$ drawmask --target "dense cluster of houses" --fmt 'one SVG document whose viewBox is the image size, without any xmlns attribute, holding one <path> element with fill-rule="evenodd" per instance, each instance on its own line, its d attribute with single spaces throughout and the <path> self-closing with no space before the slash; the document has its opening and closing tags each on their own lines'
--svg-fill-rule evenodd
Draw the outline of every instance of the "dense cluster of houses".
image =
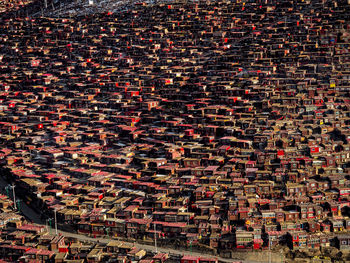
<svg viewBox="0 0 350 263">
<path fill-rule="evenodd" d="M 44 18 L 16 17 L 3 19 L 0 25 L 0 159 L 2 166 L 11 169 L 6 178 L 16 184 L 17 193 L 23 200 L 42 213 L 42 218 L 51 217 L 56 210 L 59 224 L 72 226 L 77 232 L 95 237 L 102 236 L 132 238 L 140 240 L 158 238 L 194 245 L 204 245 L 220 250 L 245 248 L 260 249 L 282 244 L 294 249 L 306 248 L 337 247 L 343 251 L 350 250 L 349 196 L 350 192 L 350 83 L 349 26 L 350 6 L 347 1 L 235 1 L 220 0 L 159 4 L 155 6 L 139 3 L 131 10 L 118 13 L 109 12 L 74 18 Z"/>
<path fill-rule="evenodd" d="M 19 10 L 25 7 L 33 2 L 32 0 L 11 0 L 9 1 L 2 1 L 0 4 L 0 13 L 3 13 L 14 12 L 14 13 Z"/>
<path fill-rule="evenodd" d="M 176 262 L 187 263 L 219 263 L 218 259 L 213 257 L 181 255 L 157 252 L 156 253 L 139 248 L 127 242 L 112 240 L 103 243 L 80 240 L 76 238 L 66 238 L 60 234 L 56 235 L 54 230 L 47 224 L 46 226 L 42 225 L 34 224 L 28 221 L 15 210 L 13 202 L 7 195 L 0 195 L 0 263 L 12 262 L 49 263 L 81 263 L 114 262 L 125 263 L 129 262 L 146 263 L 172 263 Z"/>
</svg>

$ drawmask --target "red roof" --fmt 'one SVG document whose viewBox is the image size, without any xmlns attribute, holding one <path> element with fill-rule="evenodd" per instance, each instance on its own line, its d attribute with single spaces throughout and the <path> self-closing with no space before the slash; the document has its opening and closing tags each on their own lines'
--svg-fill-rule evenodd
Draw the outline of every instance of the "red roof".
<svg viewBox="0 0 350 263">
<path fill-rule="evenodd" d="M 184 255 L 182 258 L 182 260 L 188 260 L 195 261 L 199 260 L 199 257 L 187 255 Z"/>
</svg>

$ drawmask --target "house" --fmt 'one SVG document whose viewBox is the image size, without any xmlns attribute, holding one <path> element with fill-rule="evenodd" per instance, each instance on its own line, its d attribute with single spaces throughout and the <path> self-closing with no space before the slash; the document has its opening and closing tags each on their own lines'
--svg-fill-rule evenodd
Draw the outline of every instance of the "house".
<svg viewBox="0 0 350 263">
<path fill-rule="evenodd" d="M 236 238 L 236 247 L 239 248 L 244 248 L 253 247 L 254 236 L 253 232 L 246 231 L 242 230 L 237 230 L 235 234 Z"/>
<path fill-rule="evenodd" d="M 88 254 L 86 258 L 88 263 L 96 263 L 101 261 L 102 259 L 102 252 L 103 254 L 102 248 L 96 247 L 95 248 L 91 250 Z"/>
<path fill-rule="evenodd" d="M 330 220 L 331 222 L 331 231 L 334 232 L 340 232 L 344 230 L 344 220 L 340 219 L 334 219 Z"/>
<path fill-rule="evenodd" d="M 199 257 L 192 256 L 188 256 L 184 255 L 181 259 L 181 263 L 199 263 Z"/>
<path fill-rule="evenodd" d="M 346 235 L 338 235 L 337 234 L 336 239 L 338 243 L 338 248 L 343 251 L 343 250 L 346 251 L 350 249 L 350 236 Z"/>
<path fill-rule="evenodd" d="M 321 246 L 320 240 L 320 236 L 316 234 L 309 234 L 307 238 L 307 247 L 310 249 L 319 249 Z"/>
<path fill-rule="evenodd" d="M 154 262 L 157 263 L 161 263 L 166 262 L 166 261 L 169 257 L 169 255 L 165 253 L 160 253 L 156 254 L 153 258 Z"/>
<path fill-rule="evenodd" d="M 308 233 L 307 233 L 304 231 L 290 231 L 292 232 L 287 232 L 287 242 L 288 246 L 292 249 L 296 249 L 305 248 L 307 247 L 307 243 Z"/>
</svg>

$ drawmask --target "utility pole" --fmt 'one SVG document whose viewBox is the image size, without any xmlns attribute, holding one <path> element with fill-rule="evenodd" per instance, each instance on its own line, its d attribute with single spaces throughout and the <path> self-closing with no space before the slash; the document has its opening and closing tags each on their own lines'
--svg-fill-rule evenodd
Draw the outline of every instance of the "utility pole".
<svg viewBox="0 0 350 263">
<path fill-rule="evenodd" d="M 269 263 L 271 263 L 271 247 L 270 234 L 269 237 Z"/>
<path fill-rule="evenodd" d="M 154 233 L 155 247 L 155 251 L 157 254 L 157 239 L 156 230 L 156 226 L 155 221 L 153 222 L 154 226 Z"/>
<path fill-rule="evenodd" d="M 56 213 L 57 213 L 56 209 L 54 209 L 54 213 L 55 223 L 55 230 L 56 236 L 58 234 L 57 227 L 57 217 Z"/>
<path fill-rule="evenodd" d="M 14 188 L 15 190 L 15 185 L 10 186 L 12 185 L 9 186 L 12 187 L 13 193 L 13 197 L 14 209 L 17 210 L 16 201 L 15 192 Z"/>
</svg>

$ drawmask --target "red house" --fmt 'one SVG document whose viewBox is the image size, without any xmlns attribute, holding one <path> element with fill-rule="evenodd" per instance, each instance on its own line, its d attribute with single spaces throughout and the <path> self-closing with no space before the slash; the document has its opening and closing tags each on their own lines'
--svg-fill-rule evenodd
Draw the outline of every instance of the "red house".
<svg viewBox="0 0 350 263">
<path fill-rule="evenodd" d="M 184 255 L 181 259 L 181 263 L 199 263 L 199 257 L 194 256 Z"/>
</svg>

